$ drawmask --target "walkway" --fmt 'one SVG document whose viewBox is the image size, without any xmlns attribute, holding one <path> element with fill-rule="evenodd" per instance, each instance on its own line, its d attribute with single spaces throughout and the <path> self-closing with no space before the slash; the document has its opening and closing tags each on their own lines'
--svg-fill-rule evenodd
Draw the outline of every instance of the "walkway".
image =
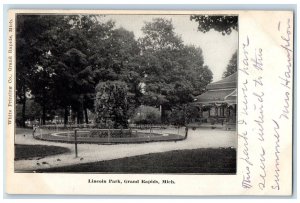
<svg viewBox="0 0 300 203">
<path fill-rule="evenodd" d="M 160 142 L 137 144 L 100 145 L 96 144 L 78 144 L 78 158 L 75 158 L 75 153 L 74 144 L 60 143 L 46 141 L 42 141 L 34 139 L 31 134 L 17 134 L 15 140 L 16 144 L 33 145 L 39 144 L 40 145 L 50 145 L 70 148 L 71 153 L 50 156 L 37 160 L 38 159 L 28 160 L 23 160 L 15 161 L 15 171 L 30 171 L 44 168 L 65 166 L 66 165 L 70 165 L 107 160 L 153 153 L 163 152 L 175 150 L 193 149 L 202 148 L 218 148 L 237 147 L 237 136 L 235 131 L 226 131 L 218 129 L 198 129 L 196 130 L 189 130 L 188 138 L 186 140 L 174 142 Z"/>
</svg>

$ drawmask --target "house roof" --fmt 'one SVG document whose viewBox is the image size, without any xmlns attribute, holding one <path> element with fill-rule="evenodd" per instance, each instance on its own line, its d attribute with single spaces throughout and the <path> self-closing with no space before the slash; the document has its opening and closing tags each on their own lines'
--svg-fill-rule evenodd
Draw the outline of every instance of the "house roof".
<svg viewBox="0 0 300 203">
<path fill-rule="evenodd" d="M 236 88 L 237 86 L 237 72 L 235 72 L 235 73 L 225 78 L 223 78 L 223 79 L 213 83 L 208 84 L 206 88 L 207 90 L 218 89 L 219 89 Z"/>
<path fill-rule="evenodd" d="M 207 91 L 200 95 L 195 98 L 195 102 L 194 103 L 204 104 L 217 103 L 230 103 L 228 104 L 236 103 L 237 91 L 237 73 L 235 73 L 219 81 L 207 85 Z"/>
<path fill-rule="evenodd" d="M 236 91 L 235 87 L 230 89 L 226 89 L 210 90 L 196 97 L 196 98 L 195 102 L 198 103 L 221 103 L 226 102 L 226 97 L 230 96 L 230 95 Z"/>
</svg>

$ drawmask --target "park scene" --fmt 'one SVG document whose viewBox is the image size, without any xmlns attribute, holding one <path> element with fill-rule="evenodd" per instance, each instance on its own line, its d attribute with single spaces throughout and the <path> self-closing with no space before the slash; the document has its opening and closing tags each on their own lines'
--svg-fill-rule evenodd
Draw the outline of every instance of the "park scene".
<svg viewBox="0 0 300 203">
<path fill-rule="evenodd" d="M 69 173 L 81 172 L 102 173 L 175 173 L 208 174 L 236 174 L 237 139 L 236 128 L 237 104 L 237 81 L 238 17 L 229 15 L 92 15 L 85 14 L 59 15 L 25 15 L 17 14 L 16 33 L 16 77 L 15 164 L 15 172 L 48 173 L 52 172 Z"/>
</svg>

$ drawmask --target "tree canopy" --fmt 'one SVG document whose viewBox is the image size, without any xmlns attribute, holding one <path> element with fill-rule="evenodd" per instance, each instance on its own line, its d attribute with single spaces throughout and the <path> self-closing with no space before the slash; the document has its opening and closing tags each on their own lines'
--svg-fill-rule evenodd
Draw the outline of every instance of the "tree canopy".
<svg viewBox="0 0 300 203">
<path fill-rule="evenodd" d="M 116 28 L 114 21 L 102 21 L 102 16 L 92 15 L 17 15 L 17 102 L 22 105 L 21 123 L 25 124 L 25 119 L 34 117 L 26 114 L 26 94 L 31 92 L 33 101 L 29 103 L 31 109 L 33 105 L 38 106 L 43 122 L 56 110 L 64 113 L 64 123 L 67 124 L 69 117 L 77 117 L 77 123 L 88 122 L 87 109 L 97 114 L 99 122 L 104 123 L 101 119 L 104 106 L 111 108 L 104 100 L 97 100 L 100 94 L 110 94 L 110 89 L 119 90 L 112 93 L 115 102 L 125 101 L 123 110 L 115 110 L 110 113 L 111 117 L 121 117 L 120 120 L 115 120 L 113 126 L 127 126 L 127 119 L 141 105 L 148 105 L 154 107 L 162 106 L 167 109 L 174 109 L 193 100 L 193 96 L 202 93 L 205 87 L 212 79 L 212 71 L 205 65 L 201 48 L 184 44 L 180 36 L 176 34 L 172 22 L 163 18 L 156 18 L 150 22 L 146 22 L 142 30 L 144 36 L 136 40 L 134 33 L 122 28 Z"/>
<path fill-rule="evenodd" d="M 224 15 L 220 16 L 216 15 L 193 15 L 189 18 L 192 20 L 196 21 L 198 24 L 198 30 L 204 33 L 205 33 L 213 29 L 217 31 L 222 33 L 222 35 L 229 35 L 234 30 L 238 31 L 238 16 L 232 16 Z"/>
<path fill-rule="evenodd" d="M 229 62 L 226 68 L 226 70 L 223 74 L 223 78 L 224 78 L 231 75 L 236 72 L 237 72 L 237 50 L 232 56 L 232 57 Z"/>
<path fill-rule="evenodd" d="M 161 18 L 157 18 L 150 22 L 146 22 L 142 30 L 144 34 L 143 38 L 139 39 L 142 51 L 142 55 L 141 74 L 143 78 L 142 80 L 145 84 L 145 93 L 144 100 L 147 104 L 156 106 L 160 105 L 164 105 L 170 108 L 175 105 L 185 103 L 192 101 L 193 95 L 202 93 L 206 85 L 212 81 L 212 73 L 208 67 L 203 65 L 204 62 L 201 48 L 184 45 L 182 39 L 174 32 L 174 28 L 171 21 Z"/>
</svg>

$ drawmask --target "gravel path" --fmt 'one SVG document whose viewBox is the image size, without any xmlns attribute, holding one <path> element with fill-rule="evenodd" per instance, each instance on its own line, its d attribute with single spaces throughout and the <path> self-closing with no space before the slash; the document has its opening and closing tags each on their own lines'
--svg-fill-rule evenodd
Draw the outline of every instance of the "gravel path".
<svg viewBox="0 0 300 203">
<path fill-rule="evenodd" d="M 50 156 L 37 160 L 38 159 L 28 160 L 21 160 L 15 161 L 15 171 L 30 171 L 38 169 L 53 167 L 57 167 L 76 164 L 92 162 L 115 159 L 151 153 L 163 152 L 175 150 L 192 149 L 202 148 L 237 147 L 237 136 L 236 131 L 226 131 L 218 129 L 199 129 L 195 130 L 190 130 L 186 140 L 174 142 L 157 142 L 137 144 L 100 145 L 96 144 L 78 144 L 78 158 L 75 158 L 75 153 L 74 144 L 60 143 L 46 141 L 42 141 L 34 139 L 31 134 L 28 133 L 16 134 L 15 140 L 16 144 L 24 144 L 33 145 L 37 144 L 42 145 L 49 145 L 65 147 L 70 149 L 71 153 Z"/>
</svg>

